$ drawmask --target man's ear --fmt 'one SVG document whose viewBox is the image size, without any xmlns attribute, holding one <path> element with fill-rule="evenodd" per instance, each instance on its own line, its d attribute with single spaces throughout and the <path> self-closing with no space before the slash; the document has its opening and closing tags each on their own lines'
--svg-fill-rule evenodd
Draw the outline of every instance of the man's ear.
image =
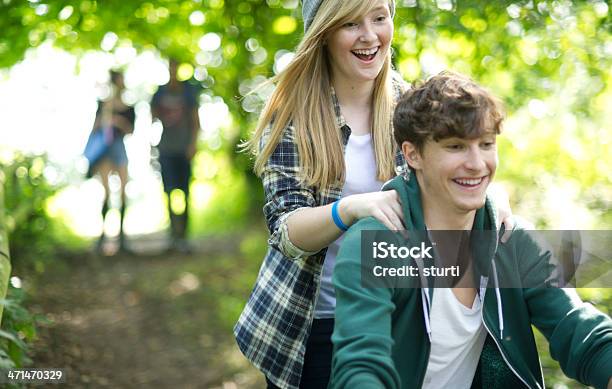
<svg viewBox="0 0 612 389">
<path fill-rule="evenodd" d="M 422 161 L 420 153 L 414 144 L 408 141 L 404 141 L 401 146 L 402 152 L 407 162 L 412 169 L 417 170 L 421 170 Z"/>
</svg>

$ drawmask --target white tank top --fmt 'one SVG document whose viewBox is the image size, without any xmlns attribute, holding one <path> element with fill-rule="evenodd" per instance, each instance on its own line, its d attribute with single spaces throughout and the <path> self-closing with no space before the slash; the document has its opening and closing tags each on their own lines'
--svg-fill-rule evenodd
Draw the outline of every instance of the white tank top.
<svg viewBox="0 0 612 389">
<path fill-rule="evenodd" d="M 464 306 L 455 296 L 451 288 L 436 288 L 434 292 L 430 317 L 432 337 L 430 355 L 422 388 L 427 389 L 449 388 L 464 389 L 470 389 L 486 336 L 486 331 L 481 319 L 482 304 L 477 294 L 471 308 Z"/>
</svg>

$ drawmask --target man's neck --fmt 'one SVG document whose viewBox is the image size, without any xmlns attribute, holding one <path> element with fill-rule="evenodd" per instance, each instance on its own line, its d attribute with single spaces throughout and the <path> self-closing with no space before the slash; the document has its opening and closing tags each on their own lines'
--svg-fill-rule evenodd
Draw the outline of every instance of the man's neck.
<svg viewBox="0 0 612 389">
<path fill-rule="evenodd" d="M 463 212 L 458 210 L 450 210 L 446 207 L 435 203 L 424 196 L 422 196 L 421 203 L 422 201 L 425 224 L 429 230 L 471 230 L 473 226 L 476 211 Z"/>
</svg>

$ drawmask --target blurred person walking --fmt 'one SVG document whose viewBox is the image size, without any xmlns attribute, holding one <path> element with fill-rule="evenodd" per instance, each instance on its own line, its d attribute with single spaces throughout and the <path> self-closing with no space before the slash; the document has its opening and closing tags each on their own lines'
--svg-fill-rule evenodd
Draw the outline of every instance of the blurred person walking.
<svg viewBox="0 0 612 389">
<path fill-rule="evenodd" d="M 152 117 L 162 122 L 163 130 L 158 147 L 164 191 L 167 195 L 170 224 L 170 248 L 183 253 L 188 253 L 192 251 L 186 239 L 186 235 L 188 224 L 189 202 L 189 188 L 192 160 L 195 154 L 200 124 L 198 113 L 197 91 L 194 86 L 185 81 L 179 81 L 177 77 L 178 63 L 173 58 L 169 62 L 169 70 L 170 78 L 168 83 L 159 87 L 158 91 L 154 94 L 151 104 Z"/>
<path fill-rule="evenodd" d="M 86 157 L 89 161 L 88 178 L 98 174 L 104 188 L 105 195 L 102 207 L 102 231 L 96 246 L 97 252 L 102 253 L 105 239 L 104 225 L 110 206 L 110 198 L 111 192 L 109 184 L 110 175 L 116 171 L 120 180 L 120 195 L 121 199 L 120 216 L 119 251 L 128 252 L 124 230 L 124 221 L 127 202 L 125 193 L 125 189 L 128 179 L 128 160 L 123 140 L 125 135 L 133 133 L 134 129 L 135 115 L 134 108 L 123 102 L 122 93 L 125 88 L 123 75 L 116 71 L 110 71 L 111 92 L 107 100 L 99 101 L 94 123 L 85 152 Z"/>
</svg>

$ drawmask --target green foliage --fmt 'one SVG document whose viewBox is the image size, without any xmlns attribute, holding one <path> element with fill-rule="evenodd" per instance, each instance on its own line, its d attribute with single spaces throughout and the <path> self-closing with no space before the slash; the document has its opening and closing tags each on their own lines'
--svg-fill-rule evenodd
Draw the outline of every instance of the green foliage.
<svg viewBox="0 0 612 389">
<path fill-rule="evenodd" d="M 14 272 L 21 273 L 32 269 L 41 272 L 50 260 L 57 246 L 57 236 L 54 232 L 54 224 L 46 211 L 46 202 L 58 189 L 54 186 L 49 184 L 44 175 L 46 160 L 45 156 L 29 156 L 17 154 L 4 157 L 10 162 L 0 164 L 0 181 L 3 204 L 0 231 L 7 232 L 10 246 L 11 262 Z M 25 367 L 31 362 L 28 356 L 28 344 L 36 337 L 36 324 L 43 319 L 35 317 L 24 307 L 25 293 L 21 288 L 15 288 L 10 285 L 6 299 L 0 300 L 0 304 L 4 309 L 0 334 L 0 370 Z"/>
<path fill-rule="evenodd" d="M 607 108 L 612 102 L 612 51 L 611 42 L 612 20 L 608 3 L 600 0 L 580 1 L 517 1 L 503 0 L 485 3 L 475 0 L 408 0 L 399 2 L 395 18 L 394 63 L 405 78 L 414 81 L 446 68 L 466 73 L 493 90 L 507 105 L 510 124 L 501 148 L 503 158 L 500 176 L 511 196 L 513 208 L 543 227 L 558 226 L 562 222 L 553 218 L 555 213 L 541 206 L 550 200 L 543 192 L 572 191 L 565 201 L 579 204 L 577 212 L 592 215 L 580 226 L 586 228 L 609 226 L 612 221 L 609 167 L 612 127 Z M 237 143 L 248 136 L 266 92 L 246 95 L 253 87 L 273 74 L 278 59 L 295 48 L 302 34 L 299 4 L 297 0 L 198 0 L 152 0 L 144 2 L 68 0 L 50 2 L 3 0 L 0 4 L 0 30 L 0 67 L 8 67 L 22 59 L 28 47 L 35 47 L 46 41 L 77 54 L 89 50 L 116 52 L 131 47 L 138 51 L 153 50 L 195 65 L 194 74 L 210 96 L 223 99 L 232 117 L 232 126 L 223 130 L 219 151 L 225 154 L 231 171 L 246 177 L 245 196 L 260 185 L 251 173 L 251 162 L 247 155 L 235 153 Z M 260 205 L 260 201 L 251 201 L 247 206 Z"/>
<path fill-rule="evenodd" d="M 192 203 L 193 215 L 190 219 L 190 230 L 195 235 L 232 232 L 242 228 L 251 223 L 254 219 L 261 220 L 260 208 L 253 204 L 258 204 L 257 200 L 263 198 L 261 185 L 258 181 L 254 183 L 249 181 L 253 176 L 232 168 L 231 154 L 224 150 L 210 151 L 198 153 L 195 159 L 193 168 L 194 178 L 191 187 L 193 201 Z"/>
<path fill-rule="evenodd" d="M 600 1 L 499 1 L 487 3 L 468 1 L 414 1 L 419 6 L 398 9 L 396 20 L 396 36 L 397 68 L 409 80 L 421 79 L 445 67 L 468 74 L 490 89 L 505 102 L 508 113 L 506 130 L 500 139 L 500 167 L 498 171 L 498 182 L 502 182 L 509 193 L 514 211 L 531 220 L 540 228 L 607 228 L 612 221 L 612 181 L 609 173 L 612 151 L 612 122 L 607 108 L 612 102 L 612 60 L 610 42 L 612 26 L 608 4 Z"/>
<path fill-rule="evenodd" d="M 518 212 L 534 220 L 541 227 L 559 225 L 551 211 L 539 206 L 549 200 L 543 193 L 547 190 L 577 192 L 565 200 L 580 203 L 585 212 L 595 213 L 596 221 L 584 222 L 589 227 L 609 225 L 612 218 L 609 201 L 611 183 L 606 171 L 610 161 L 610 122 L 605 111 L 611 100 L 610 69 L 612 65 L 610 44 L 611 20 L 608 5 L 600 1 L 499 1 L 486 3 L 467 1 L 410 1 L 399 3 L 396 17 L 395 60 L 397 68 L 408 80 L 417 80 L 446 67 L 469 74 L 492 89 L 507 104 L 510 118 L 516 125 L 508 127 L 507 140 L 502 143 L 502 167 L 500 177 L 505 183 Z M 257 84 L 274 73 L 275 60 L 284 53 L 293 50 L 301 35 L 297 2 L 283 1 L 205 1 L 201 2 L 157 0 L 146 2 L 104 2 L 84 1 L 5 3 L 10 10 L 2 20 L 14 27 L 7 36 L 20 35 L 19 39 L 2 41 L 8 55 L 4 57 L 7 66 L 20 59 L 26 48 L 50 39 L 58 46 L 77 53 L 90 49 L 116 51 L 131 46 L 139 50 L 157 49 L 163 54 L 194 63 L 196 76 L 209 93 L 222 98 L 232 115 L 232 128 L 225 128 L 220 151 L 230 170 L 247 178 L 242 196 L 252 199 L 248 194 L 259 185 L 250 172 L 250 158 L 234 153 L 238 141 L 247 137 L 265 93 L 242 97 Z M 578 145 L 583 150 L 582 157 L 567 145 Z M 526 186 L 534 189 L 524 194 Z"/>
<path fill-rule="evenodd" d="M 17 270 L 21 268 L 34 269 L 40 272 L 49 261 L 57 243 L 56 225 L 47 213 L 46 206 L 48 199 L 54 195 L 59 188 L 50 184 L 44 176 L 44 170 L 47 164 L 46 156 L 29 156 L 21 154 L 15 154 L 8 163 L 0 164 L 0 173 L 3 178 L 4 191 L 5 221 L 9 237 L 12 266 Z"/>
<path fill-rule="evenodd" d="M 483 1 L 472 1 L 448 2 L 453 7 L 445 11 L 437 7 L 443 2 L 422 1 L 417 8 L 399 9 L 396 23 L 398 27 L 396 43 L 400 46 L 399 69 L 408 79 L 417 79 L 432 72 L 431 58 L 435 57 L 443 62 L 446 66 L 471 75 L 493 89 L 513 110 L 524 105 L 529 99 L 546 97 L 555 92 L 555 87 L 580 70 L 586 71 L 590 78 L 601 80 L 580 93 L 588 94 L 601 92 L 602 80 L 609 76 L 610 59 L 606 52 L 606 43 L 610 35 L 611 21 L 606 5 L 602 2 L 495 1 L 483 5 Z M 416 60 L 420 65 L 410 66 Z"/>
<path fill-rule="evenodd" d="M 44 320 L 43 318 L 32 315 L 24 306 L 25 293 L 22 289 L 9 286 L 8 297 L 0 302 L 4 309 L 4 313 L 0 333 L 0 371 L 5 371 L 11 369 L 27 367 L 32 362 L 28 356 L 29 345 L 36 337 L 36 324 Z"/>
</svg>

